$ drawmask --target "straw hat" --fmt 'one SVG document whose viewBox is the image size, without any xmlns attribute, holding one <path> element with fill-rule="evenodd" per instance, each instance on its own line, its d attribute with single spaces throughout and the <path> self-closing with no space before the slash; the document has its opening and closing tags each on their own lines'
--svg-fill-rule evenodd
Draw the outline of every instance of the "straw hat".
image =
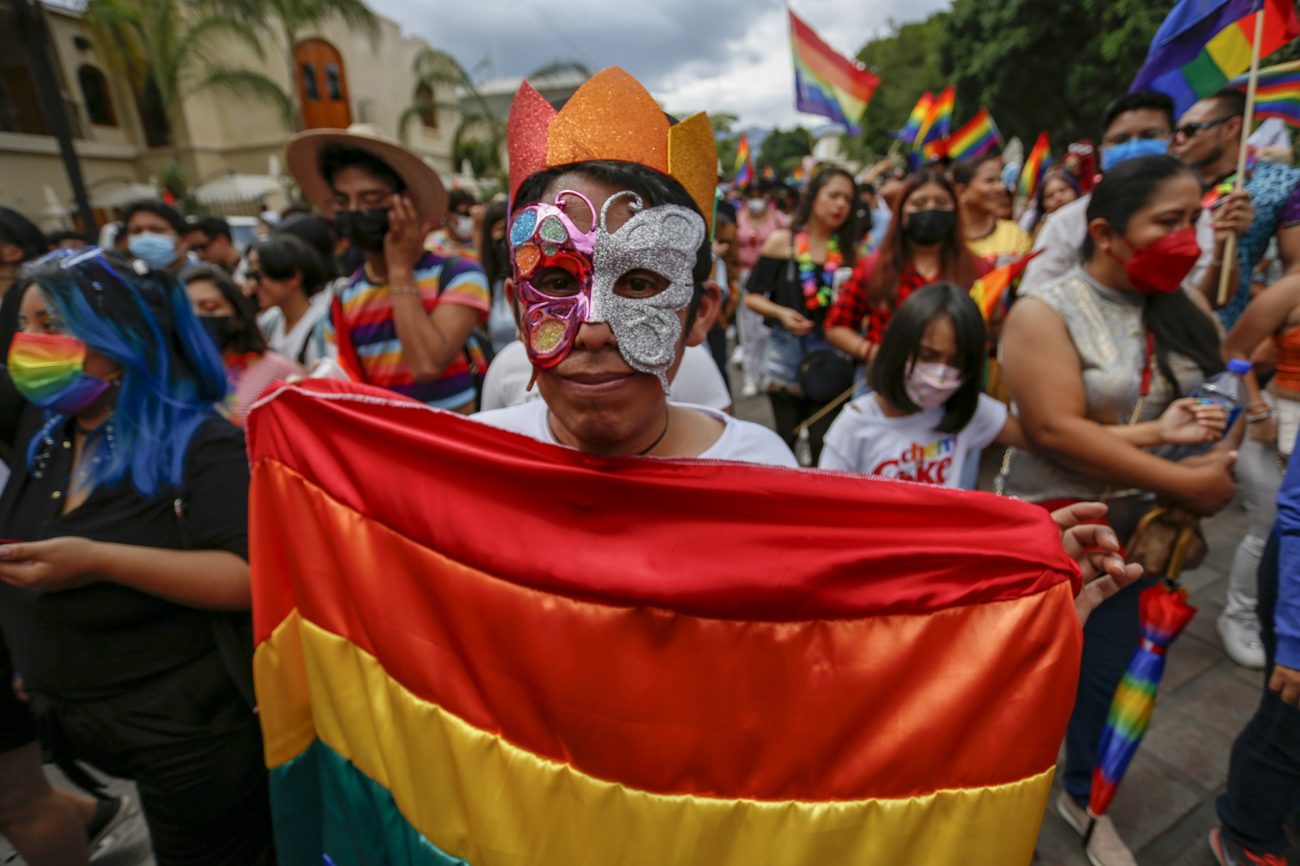
<svg viewBox="0 0 1300 866">
<path fill-rule="evenodd" d="M 319 168 L 319 157 L 323 148 L 331 144 L 339 144 L 366 151 L 387 164 L 403 181 L 421 219 L 432 225 L 441 225 L 447 211 L 447 194 L 436 172 L 419 156 L 384 135 L 371 124 L 352 124 L 347 130 L 318 129 L 302 132 L 291 138 L 286 147 L 286 165 L 308 201 L 324 212 L 333 214 L 333 191 Z"/>
</svg>

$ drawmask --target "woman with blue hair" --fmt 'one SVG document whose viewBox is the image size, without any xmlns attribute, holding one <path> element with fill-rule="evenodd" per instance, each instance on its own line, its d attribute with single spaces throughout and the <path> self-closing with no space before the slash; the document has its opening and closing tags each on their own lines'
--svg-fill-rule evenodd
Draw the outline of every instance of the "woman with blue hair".
<svg viewBox="0 0 1300 866">
<path fill-rule="evenodd" d="M 158 864 L 252 864 L 273 862 L 265 773 L 251 687 L 250 591 L 247 558 L 247 465 L 242 434 L 212 408 L 226 395 L 221 361 L 174 276 L 91 250 L 44 259 L 23 273 L 20 324 L 8 356 L 8 375 L 27 402 L 14 445 L 13 472 L 0 503 L 0 565 L 0 625 L 30 696 L 44 741 L 62 763 L 79 760 L 136 782 Z"/>
</svg>

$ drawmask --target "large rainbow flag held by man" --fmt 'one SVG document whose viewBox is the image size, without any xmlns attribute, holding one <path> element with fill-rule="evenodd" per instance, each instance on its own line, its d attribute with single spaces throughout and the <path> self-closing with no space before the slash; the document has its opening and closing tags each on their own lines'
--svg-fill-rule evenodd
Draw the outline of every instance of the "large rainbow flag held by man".
<svg viewBox="0 0 1300 866">
<path fill-rule="evenodd" d="M 256 676 L 281 863 L 291 866 L 469 863 L 473 866 L 817 866 L 862 863 L 986 866 L 1029 863 L 1075 689 L 1082 638 L 1072 603 L 1078 576 L 1044 510 L 1011 500 L 859 477 L 715 462 L 593 457 L 509 434 L 363 386 L 312 380 L 265 397 L 249 418 Z"/>
<path fill-rule="evenodd" d="M 1264 11 L 1264 32 L 1259 56 L 1266 57 L 1300 35 L 1300 29 L 1295 0 L 1180 0 L 1164 21 L 1154 38 L 1143 66 L 1132 84 L 1132 90 L 1148 88 L 1168 94 L 1175 101 L 1175 116 L 1180 116 L 1197 101 L 1212 95 L 1229 83 L 1229 79 L 1249 69 L 1255 29 L 1255 12 L 1262 7 Z"/>
<path fill-rule="evenodd" d="M 881 79 L 860 64 L 840 54 L 828 45 L 792 11 L 788 9 L 796 89 L 796 107 L 798 111 L 824 116 L 846 127 L 851 135 L 861 134 L 860 120 Z"/>
</svg>

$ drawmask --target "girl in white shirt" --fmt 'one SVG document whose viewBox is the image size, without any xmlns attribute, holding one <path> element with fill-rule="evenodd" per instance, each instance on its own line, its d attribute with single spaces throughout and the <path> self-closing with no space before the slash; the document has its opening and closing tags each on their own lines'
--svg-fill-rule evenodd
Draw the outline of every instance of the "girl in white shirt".
<svg viewBox="0 0 1300 866">
<path fill-rule="evenodd" d="M 885 332 L 867 378 L 874 392 L 853 401 L 836 419 L 826 436 L 819 467 L 957 488 L 968 453 L 992 444 L 1021 448 L 1032 447 L 1025 441 L 1018 419 L 1010 415 L 1003 404 L 980 392 L 988 344 L 982 315 L 968 293 L 951 283 L 937 282 L 914 293 L 898 308 Z M 1209 442 L 1221 435 L 1226 418 L 1221 409 L 1186 399 L 1175 401 L 1160 419 L 1142 424 L 1113 426 L 1106 429 L 1142 447 Z"/>
<path fill-rule="evenodd" d="M 298 237 L 284 232 L 274 232 L 271 236 L 254 244 L 248 255 L 245 278 L 251 286 L 263 311 L 258 320 L 271 350 L 295 362 L 306 369 L 310 369 L 327 354 L 325 335 L 331 300 L 330 292 L 323 290 L 330 276 L 328 267 L 319 254 Z"/>
</svg>

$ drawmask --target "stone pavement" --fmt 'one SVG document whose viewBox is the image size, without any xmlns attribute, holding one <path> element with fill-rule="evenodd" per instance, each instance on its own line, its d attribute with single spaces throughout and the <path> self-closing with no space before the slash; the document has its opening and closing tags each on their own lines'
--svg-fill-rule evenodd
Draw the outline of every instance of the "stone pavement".
<svg viewBox="0 0 1300 866">
<path fill-rule="evenodd" d="M 1205 525 L 1211 551 L 1203 567 L 1185 575 L 1184 581 L 1199 612 L 1171 650 L 1152 725 L 1110 810 L 1122 837 L 1133 847 L 1141 866 L 1212 866 L 1215 862 L 1205 840 L 1215 823 L 1214 800 L 1225 784 L 1228 758 L 1232 742 L 1255 708 L 1262 685 L 1262 673 L 1240 669 L 1223 655 L 1215 629 L 1215 619 L 1222 608 L 1228 566 L 1246 525 L 1245 512 L 1236 504 Z M 1078 838 L 1049 805 L 1039 840 L 1037 862 L 1046 866 L 1088 866 Z M 96 866 L 153 866 L 143 825 L 138 816 L 124 827 L 112 848 L 94 860 Z M 737 415 L 770 425 L 770 412 L 764 397 L 738 400 Z M 0 865 L 17 866 L 20 862 L 0 838 Z M 131 791 L 129 784 L 114 783 L 116 791 Z M 1292 862 L 1300 863 L 1299 847 L 1291 852 Z"/>
</svg>

